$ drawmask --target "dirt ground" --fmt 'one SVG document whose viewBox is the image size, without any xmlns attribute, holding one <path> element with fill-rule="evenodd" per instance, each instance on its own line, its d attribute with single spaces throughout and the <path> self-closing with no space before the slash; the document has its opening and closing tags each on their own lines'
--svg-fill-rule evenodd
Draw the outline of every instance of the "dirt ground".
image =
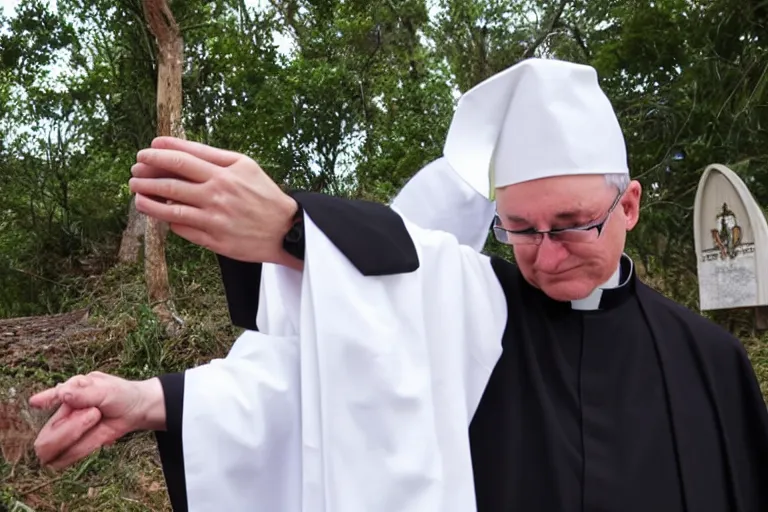
<svg viewBox="0 0 768 512">
<path fill-rule="evenodd" d="M 108 329 L 90 324 L 87 309 L 59 315 L 0 320 L 0 472 L 0 510 L 17 511 L 155 511 L 170 510 L 155 443 L 151 434 L 132 435 L 109 448 L 102 450 L 66 471 L 58 473 L 40 467 L 34 454 L 33 445 L 37 433 L 54 411 L 42 412 L 28 407 L 27 399 L 32 394 L 77 372 L 85 359 L 103 353 L 104 340 L 110 338 Z M 108 361 L 97 357 L 103 368 Z"/>
</svg>

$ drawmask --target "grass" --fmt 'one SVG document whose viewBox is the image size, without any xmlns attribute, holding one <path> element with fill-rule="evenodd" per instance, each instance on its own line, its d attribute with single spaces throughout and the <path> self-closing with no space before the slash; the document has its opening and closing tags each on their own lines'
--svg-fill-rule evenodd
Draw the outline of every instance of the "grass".
<svg viewBox="0 0 768 512">
<path fill-rule="evenodd" d="M 756 336 L 742 339 L 749 355 L 753 367 L 760 385 L 763 396 L 768 398 L 768 332 L 760 337 Z"/>
<path fill-rule="evenodd" d="M 170 510 L 162 474 L 152 437 L 148 433 L 128 437 L 112 448 L 95 453 L 63 473 L 53 473 L 40 469 L 32 461 L 16 466 L 13 477 L 9 478 L 10 468 L 7 463 L 0 468 L 4 483 L 0 499 L 8 510 L 62 511 L 94 511 L 98 510 L 123 511 L 163 511 Z"/>
<path fill-rule="evenodd" d="M 140 379 L 195 366 L 226 354 L 238 332 L 230 323 L 217 266 L 211 257 L 192 254 L 192 263 L 172 266 L 171 277 L 175 308 L 185 324 L 181 333 L 174 339 L 166 336 L 147 304 L 142 272 L 139 266 L 117 266 L 102 275 L 83 279 L 79 287 L 79 298 L 71 303 L 71 310 L 88 306 L 90 313 L 86 339 L 72 342 L 72 336 L 61 337 L 55 346 L 30 346 L 24 354 L 15 353 L 12 362 L 0 355 L 0 402 L 6 407 L 0 410 L 0 430 L 7 430 L 11 416 L 24 418 L 11 426 L 21 431 L 21 435 L 9 441 L 6 434 L 5 444 L 21 445 L 21 459 L 14 465 L 0 456 L 0 510 L 19 511 L 160 511 L 171 510 L 153 436 L 147 433 L 133 434 L 87 458 L 65 472 L 55 473 L 39 467 L 32 449 L 36 433 L 48 417 L 25 408 L 26 400 L 33 392 L 62 381 L 73 375 L 97 369 L 132 379 Z M 7 403 L 16 404 L 9 409 Z"/>
<path fill-rule="evenodd" d="M 72 375 L 96 369 L 134 379 L 141 379 L 198 365 L 226 354 L 238 332 L 230 324 L 217 266 L 210 255 L 181 244 L 169 247 L 175 309 L 186 322 L 182 333 L 174 339 L 167 337 L 147 305 L 142 273 L 139 266 L 117 266 L 101 275 L 82 279 L 78 286 L 78 297 L 70 302 L 70 310 L 88 306 L 91 313 L 86 339 L 75 342 L 69 336 L 55 346 L 28 347 L 28 352 L 10 362 L 0 357 L 0 403 L 14 402 L 17 406 L 5 418 L 22 415 L 27 424 L 19 424 L 23 435 L 17 440 L 22 452 L 19 462 L 12 464 L 0 457 L 0 510 L 19 511 L 166 511 L 170 509 L 154 440 L 151 434 L 141 433 L 128 436 L 111 447 L 102 449 L 63 473 L 53 473 L 39 467 L 31 449 L 37 430 L 46 420 L 21 406 L 32 392 L 57 383 Z M 768 332 L 760 336 L 750 331 L 747 312 L 714 319 L 726 323 L 739 333 L 749 353 L 764 394 L 768 397 Z M 3 415 L 0 409 L 0 432 L 3 428 Z"/>
</svg>

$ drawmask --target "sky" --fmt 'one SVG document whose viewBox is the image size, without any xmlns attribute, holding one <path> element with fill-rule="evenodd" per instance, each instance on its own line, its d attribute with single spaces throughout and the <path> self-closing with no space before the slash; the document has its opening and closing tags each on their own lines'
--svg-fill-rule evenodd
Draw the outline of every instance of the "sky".
<svg viewBox="0 0 768 512">
<path fill-rule="evenodd" d="M 6 16 L 10 16 L 20 1 L 21 0 L 0 0 L 0 9 L 2 9 L 2 14 Z M 49 3 L 53 3 L 49 1 Z"/>
</svg>

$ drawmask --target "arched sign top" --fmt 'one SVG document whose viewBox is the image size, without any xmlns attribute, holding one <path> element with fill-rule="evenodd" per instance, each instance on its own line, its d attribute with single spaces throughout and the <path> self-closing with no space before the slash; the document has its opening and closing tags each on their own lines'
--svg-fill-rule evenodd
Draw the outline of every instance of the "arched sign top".
<svg viewBox="0 0 768 512">
<path fill-rule="evenodd" d="M 760 207 L 741 178 L 729 168 L 720 164 L 712 164 L 706 168 L 699 182 L 694 205 L 694 237 L 697 260 L 701 309 L 705 310 L 763 306 L 768 305 L 768 223 Z"/>
</svg>

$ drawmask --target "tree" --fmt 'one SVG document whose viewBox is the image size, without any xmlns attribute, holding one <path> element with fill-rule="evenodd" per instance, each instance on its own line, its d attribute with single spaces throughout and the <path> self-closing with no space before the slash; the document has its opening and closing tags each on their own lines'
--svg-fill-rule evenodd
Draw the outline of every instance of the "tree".
<svg viewBox="0 0 768 512">
<path fill-rule="evenodd" d="M 168 4 L 168 0 L 144 0 L 143 3 L 147 24 L 156 41 L 157 51 L 157 135 L 184 138 L 184 132 L 182 118 L 182 84 L 183 38 Z M 152 218 L 147 217 L 144 222 L 145 277 L 149 300 L 155 312 L 166 327 L 171 329 L 175 324 L 175 316 L 172 311 L 170 286 L 165 251 L 165 243 L 168 231 L 167 224 Z"/>
</svg>

